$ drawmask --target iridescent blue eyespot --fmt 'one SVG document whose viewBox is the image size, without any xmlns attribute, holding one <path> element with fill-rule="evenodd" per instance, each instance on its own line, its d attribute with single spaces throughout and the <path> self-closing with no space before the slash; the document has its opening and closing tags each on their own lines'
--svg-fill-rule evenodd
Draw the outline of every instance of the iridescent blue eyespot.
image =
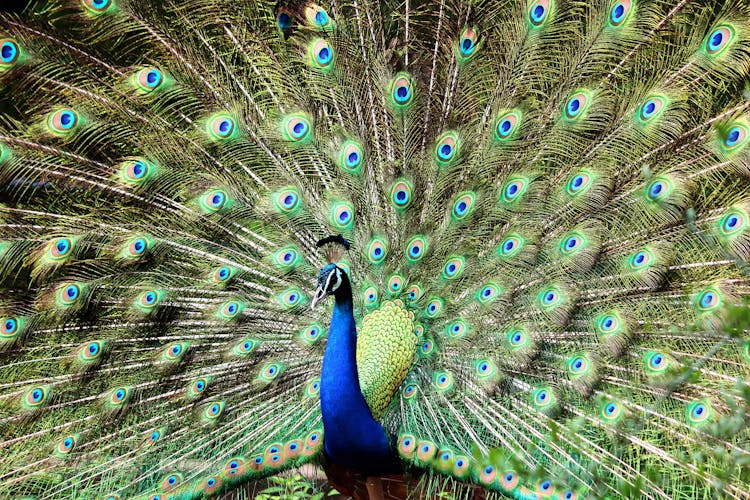
<svg viewBox="0 0 750 500">
<path fill-rule="evenodd" d="M 567 109 L 569 116 L 573 116 L 577 115 L 581 106 L 580 100 L 576 97 L 570 99 L 567 105 Z"/>
<path fill-rule="evenodd" d="M 724 229 L 727 231 L 731 231 L 732 230 L 736 227 L 739 222 L 739 217 L 735 214 L 730 214 L 730 216 L 726 218 L 726 219 L 723 224 Z"/>
<path fill-rule="evenodd" d="M 18 326 L 18 323 L 16 319 L 12 318 L 7 318 L 4 324 L 3 333 L 9 335 L 14 334 Z"/>
<path fill-rule="evenodd" d="M 59 120 L 60 127 L 64 130 L 68 130 L 76 123 L 77 119 L 76 115 L 71 111 L 66 110 L 60 113 Z"/>
<path fill-rule="evenodd" d="M 300 120 L 291 127 L 292 131 L 292 135 L 296 140 L 305 136 L 308 130 L 308 126 L 305 122 Z"/>
<path fill-rule="evenodd" d="M 707 308 L 711 306 L 714 302 L 715 297 L 713 292 L 709 291 L 703 294 L 700 300 L 700 304 L 703 308 Z"/>
<path fill-rule="evenodd" d="M 358 152 L 354 151 L 349 153 L 350 154 L 346 157 L 346 161 L 347 167 L 351 168 L 355 167 L 359 164 L 360 160 L 360 156 Z"/>
<path fill-rule="evenodd" d="M 511 132 L 512 128 L 512 124 L 509 119 L 504 119 L 498 123 L 498 126 L 497 131 L 500 136 L 505 137 Z"/>
<path fill-rule="evenodd" d="M 666 357 L 660 353 L 650 353 L 646 355 L 649 368 L 656 371 L 662 371 L 666 366 Z"/>
<path fill-rule="evenodd" d="M 154 69 L 149 70 L 146 76 L 146 81 L 150 87 L 156 87 L 161 82 L 162 77 L 160 72 Z"/>
<path fill-rule="evenodd" d="M 714 50 L 718 50 L 722 43 L 724 36 L 720 30 L 716 30 L 710 35 L 708 45 L 709 49 Z"/>
<path fill-rule="evenodd" d="M 221 208 L 224 204 L 226 198 L 225 194 L 221 191 L 216 191 L 210 199 L 210 203 L 211 207 L 217 209 Z"/>
<path fill-rule="evenodd" d="M 746 130 L 738 126 L 734 126 L 727 133 L 724 143 L 727 147 L 731 148 L 736 146 L 741 143 L 745 140 L 747 134 Z"/>
<path fill-rule="evenodd" d="M 438 149 L 438 155 L 441 159 L 446 160 L 452 159 L 451 158 L 453 154 L 453 147 L 449 144 L 442 144 Z"/>
<path fill-rule="evenodd" d="M 70 242 L 71 241 L 66 238 L 61 238 L 63 239 L 58 240 L 55 245 L 58 253 L 62 256 L 66 254 L 70 248 Z"/>
<path fill-rule="evenodd" d="M 324 66 L 331 62 L 332 58 L 332 52 L 330 48 L 325 46 L 318 50 L 316 57 L 318 63 Z"/>
<path fill-rule="evenodd" d="M 395 90 L 394 96 L 397 102 L 404 103 L 408 101 L 411 95 L 411 91 L 407 85 L 401 85 L 403 86 L 398 86 Z"/>
<path fill-rule="evenodd" d="M 582 193 L 591 185 L 592 177 L 587 171 L 581 171 L 570 178 L 565 187 L 566 191 L 569 195 L 574 196 L 578 195 Z"/>
<path fill-rule="evenodd" d="M 692 410 L 692 414 L 694 418 L 699 418 L 703 414 L 705 410 L 705 406 L 702 404 L 698 404 L 694 406 Z"/>
<path fill-rule="evenodd" d="M 65 290 L 65 295 L 67 296 L 68 300 L 72 301 L 76 299 L 79 295 L 80 291 L 79 287 L 76 285 L 69 285 Z"/>
<path fill-rule="evenodd" d="M 87 9 L 87 11 L 94 15 L 100 14 L 107 10 L 108 8 L 112 6 L 112 0 L 81 0 L 83 7 Z"/>
<path fill-rule="evenodd" d="M 621 5 L 623 4 L 618 2 L 612 9 L 611 20 L 616 23 L 622 20 L 622 16 L 623 17 L 625 13 L 625 9 L 623 5 Z"/>
<path fill-rule="evenodd" d="M 652 99 L 643 104 L 642 113 L 645 119 L 646 118 L 650 118 L 653 114 L 656 109 L 656 105 L 655 101 Z"/>
<path fill-rule="evenodd" d="M 456 214 L 460 216 L 465 214 L 468 208 L 468 204 L 464 201 L 460 201 L 456 206 Z"/>
<path fill-rule="evenodd" d="M 143 161 L 134 161 L 131 168 L 132 172 L 132 177 L 135 179 L 140 179 L 145 175 L 147 171 L 147 167 Z"/>
<path fill-rule="evenodd" d="M 18 58 L 19 54 L 19 50 L 18 46 L 14 41 L 10 40 L 4 40 L 0 48 L 0 62 L 5 65 L 9 65 L 15 62 Z"/>
<path fill-rule="evenodd" d="M 292 20 L 288 13 L 284 12 L 282 12 L 278 15 L 277 20 L 277 24 L 280 29 L 284 30 L 290 27 L 292 23 Z"/>
<path fill-rule="evenodd" d="M 530 21 L 533 26 L 537 27 L 543 25 L 548 15 L 550 6 L 550 0 L 538 0 L 531 5 L 528 12 Z"/>
</svg>

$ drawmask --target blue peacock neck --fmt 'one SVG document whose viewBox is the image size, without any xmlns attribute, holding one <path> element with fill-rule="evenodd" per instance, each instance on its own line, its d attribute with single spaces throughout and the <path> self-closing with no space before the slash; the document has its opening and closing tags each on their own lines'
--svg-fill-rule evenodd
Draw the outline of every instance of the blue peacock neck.
<svg viewBox="0 0 750 500">
<path fill-rule="evenodd" d="M 320 396 L 324 433 L 325 450 L 329 458 L 338 464 L 355 468 L 367 474 L 375 474 L 385 472 L 392 472 L 397 465 L 397 461 L 393 455 L 384 429 L 373 417 L 360 389 L 356 363 L 356 341 L 357 335 L 353 312 L 352 295 L 350 283 L 346 280 L 335 293 L 336 299 L 328 335 L 328 339 L 323 361 L 321 380 Z"/>
</svg>

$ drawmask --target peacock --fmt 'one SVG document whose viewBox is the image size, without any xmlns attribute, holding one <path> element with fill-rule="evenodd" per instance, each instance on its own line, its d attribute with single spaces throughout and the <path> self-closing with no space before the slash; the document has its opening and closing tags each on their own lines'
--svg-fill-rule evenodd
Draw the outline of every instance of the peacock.
<svg viewBox="0 0 750 500">
<path fill-rule="evenodd" d="M 323 467 L 340 492 L 360 498 L 750 498 L 750 4 L 743 0 L 246 0 L 35 0 L 23 11 L 0 16 L 0 498 L 148 499 L 241 498 L 248 484 L 309 463 Z"/>
</svg>

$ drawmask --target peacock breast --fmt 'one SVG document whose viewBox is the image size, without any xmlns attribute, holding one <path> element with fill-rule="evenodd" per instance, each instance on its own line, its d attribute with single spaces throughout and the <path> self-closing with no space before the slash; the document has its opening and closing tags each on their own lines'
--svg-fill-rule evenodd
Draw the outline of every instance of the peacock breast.
<svg viewBox="0 0 750 500">
<path fill-rule="evenodd" d="M 361 391 L 375 419 L 380 418 L 406 377 L 414 362 L 418 339 L 414 332 L 414 314 L 404 308 L 402 300 L 384 301 L 379 308 L 364 317 L 358 331 L 356 353 L 357 370 Z"/>
</svg>

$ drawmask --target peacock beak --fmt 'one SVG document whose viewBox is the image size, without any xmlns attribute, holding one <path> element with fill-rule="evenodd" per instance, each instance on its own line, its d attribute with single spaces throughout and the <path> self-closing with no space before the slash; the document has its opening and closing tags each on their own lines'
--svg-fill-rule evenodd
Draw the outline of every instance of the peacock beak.
<svg viewBox="0 0 750 500">
<path fill-rule="evenodd" d="M 320 302 L 325 299 L 328 295 L 327 291 L 322 287 L 318 287 L 312 299 L 311 305 L 311 309 L 314 309 L 317 305 Z"/>
</svg>

